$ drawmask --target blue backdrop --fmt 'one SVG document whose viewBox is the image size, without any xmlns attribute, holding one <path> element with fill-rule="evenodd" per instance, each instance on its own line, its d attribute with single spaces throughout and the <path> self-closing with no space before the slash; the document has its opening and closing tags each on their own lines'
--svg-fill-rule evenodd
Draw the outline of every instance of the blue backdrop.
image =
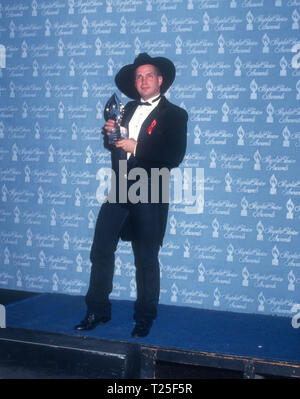
<svg viewBox="0 0 300 399">
<path fill-rule="evenodd" d="M 0 70 L 0 204 L 0 288 L 84 295 L 88 287 L 90 267 L 89 252 L 100 204 L 96 195 L 101 168 L 110 166 L 110 155 L 102 146 L 103 106 L 115 90 L 114 76 L 123 65 L 131 63 L 138 53 L 147 52 L 152 56 L 165 56 L 173 60 L 177 69 L 177 79 L 167 94 L 169 99 L 187 110 L 189 114 L 187 154 L 180 168 L 204 168 L 204 209 L 202 214 L 186 214 L 184 204 L 171 204 L 165 244 L 160 253 L 161 273 L 161 303 L 221 310 L 289 316 L 293 305 L 300 302 L 300 239 L 299 234 L 300 200 L 299 150 L 300 142 L 300 69 L 298 63 L 299 47 L 300 2 L 296 0 L 109 0 L 32 0 L 0 0 L 0 43 L 6 49 L 6 66 Z M 130 243 L 120 242 L 116 255 L 116 267 L 112 299 L 134 299 L 136 294 L 134 266 Z"/>
</svg>

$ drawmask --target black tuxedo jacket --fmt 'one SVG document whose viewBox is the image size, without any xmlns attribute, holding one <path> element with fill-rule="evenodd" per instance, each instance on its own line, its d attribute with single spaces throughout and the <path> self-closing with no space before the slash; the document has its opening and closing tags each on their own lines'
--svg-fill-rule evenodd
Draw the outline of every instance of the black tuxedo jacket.
<svg viewBox="0 0 300 399">
<path fill-rule="evenodd" d="M 135 156 L 131 155 L 127 162 L 127 168 L 128 172 L 134 168 L 143 168 L 147 172 L 150 180 L 151 172 L 151 168 L 166 168 L 171 169 L 179 166 L 183 159 L 186 151 L 187 137 L 187 126 L 188 116 L 185 110 L 171 103 L 163 96 L 159 103 L 143 122 L 139 133 Z M 127 153 L 122 150 L 108 144 L 106 135 L 104 138 L 104 144 L 111 152 L 112 167 L 118 179 L 124 178 L 124 176 L 119 176 L 119 160 L 127 160 Z M 121 125 L 128 129 L 128 124 L 138 105 L 138 101 L 131 101 L 126 104 Z M 128 218 L 122 230 L 121 237 L 124 240 L 130 240 L 134 239 L 133 229 L 131 228 L 135 221 Z M 161 243 L 165 232 L 168 212 L 168 204 L 160 204 L 161 208 L 161 233 L 159 239 Z"/>
</svg>

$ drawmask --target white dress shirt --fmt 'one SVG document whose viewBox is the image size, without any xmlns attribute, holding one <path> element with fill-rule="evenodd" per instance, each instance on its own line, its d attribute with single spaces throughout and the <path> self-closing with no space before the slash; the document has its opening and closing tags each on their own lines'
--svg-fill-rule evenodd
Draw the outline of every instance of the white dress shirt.
<svg viewBox="0 0 300 399">
<path fill-rule="evenodd" d="M 143 123 L 150 113 L 153 111 L 160 101 L 160 99 L 153 102 L 157 97 L 158 96 L 156 96 L 146 101 L 152 105 L 139 105 L 136 109 L 129 123 L 128 128 L 129 129 L 128 136 L 129 138 L 133 138 L 134 140 L 138 141 L 138 138 L 141 127 Z M 127 158 L 128 160 L 131 154 L 127 152 Z M 134 154 L 135 156 L 135 152 L 134 150 Z"/>
</svg>

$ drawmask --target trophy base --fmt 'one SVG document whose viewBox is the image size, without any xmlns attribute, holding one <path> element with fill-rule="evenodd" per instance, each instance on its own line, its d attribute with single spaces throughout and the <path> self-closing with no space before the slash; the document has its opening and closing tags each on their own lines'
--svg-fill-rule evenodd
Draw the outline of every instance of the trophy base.
<svg viewBox="0 0 300 399">
<path fill-rule="evenodd" d="M 108 138 L 108 141 L 110 145 L 115 145 L 116 142 L 122 139 L 124 139 L 128 138 L 128 132 L 126 128 L 122 126 L 117 129 L 114 129 L 116 130 L 109 132 L 111 133 Z"/>
</svg>

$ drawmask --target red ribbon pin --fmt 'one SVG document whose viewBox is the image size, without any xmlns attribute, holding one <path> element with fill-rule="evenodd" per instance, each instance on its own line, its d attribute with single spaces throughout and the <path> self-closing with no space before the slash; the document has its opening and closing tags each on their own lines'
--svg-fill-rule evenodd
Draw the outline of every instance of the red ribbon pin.
<svg viewBox="0 0 300 399">
<path fill-rule="evenodd" d="M 152 131 L 152 130 L 156 125 L 156 120 L 153 120 L 151 124 L 148 128 L 148 134 L 150 135 Z"/>
</svg>

